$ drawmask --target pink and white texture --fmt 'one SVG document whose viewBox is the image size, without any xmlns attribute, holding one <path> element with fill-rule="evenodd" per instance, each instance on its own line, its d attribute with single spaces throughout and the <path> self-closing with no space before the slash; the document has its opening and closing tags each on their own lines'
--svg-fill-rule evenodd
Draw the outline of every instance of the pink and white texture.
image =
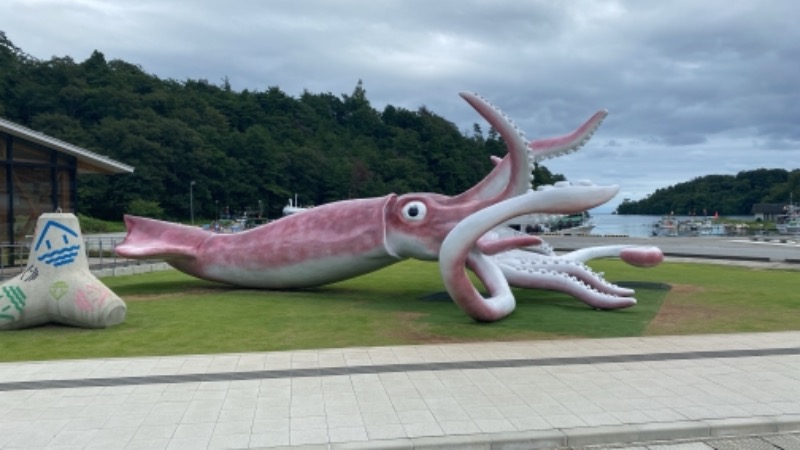
<svg viewBox="0 0 800 450">
<path fill-rule="evenodd" d="M 73 214 L 61 213 L 45 213 L 38 219 L 27 267 L 21 274 L 0 285 L 0 330 L 15 330 L 53 323 L 63 324 L 85 328 L 103 328 L 121 323 L 125 318 L 127 309 L 125 303 L 90 272 L 83 239 L 77 218 Z"/>
<path fill-rule="evenodd" d="M 461 93 L 462 97 L 495 128 L 507 144 L 508 153 L 482 181 L 462 194 L 453 197 L 432 193 L 418 193 L 342 201 L 323 205 L 244 232 L 233 234 L 216 234 L 193 227 L 126 215 L 128 235 L 116 250 L 119 255 L 132 258 L 161 258 L 177 269 L 197 277 L 244 287 L 275 289 L 311 287 L 336 282 L 370 272 L 409 258 L 439 261 L 447 290 L 463 310 L 476 320 L 494 321 L 510 313 L 515 306 L 507 284 L 564 291 L 594 307 L 617 308 L 634 304 L 631 291 L 610 284 L 579 262 L 594 257 L 620 256 L 631 263 L 645 266 L 657 264 L 663 258 L 659 249 L 647 247 L 608 248 L 564 256 L 548 253 L 538 237 L 523 235 L 502 235 L 491 230 L 514 216 L 533 213 L 568 214 L 590 209 L 611 199 L 619 191 L 617 186 L 601 187 L 585 182 L 530 191 L 532 162 L 577 150 L 588 140 L 607 114 L 601 110 L 575 131 L 562 137 L 528 142 L 521 131 L 499 110 L 475 94 Z M 475 271 L 493 296 L 484 300 L 466 279 L 465 265 Z M 539 265 L 547 271 L 530 270 L 530 265 Z"/>
</svg>

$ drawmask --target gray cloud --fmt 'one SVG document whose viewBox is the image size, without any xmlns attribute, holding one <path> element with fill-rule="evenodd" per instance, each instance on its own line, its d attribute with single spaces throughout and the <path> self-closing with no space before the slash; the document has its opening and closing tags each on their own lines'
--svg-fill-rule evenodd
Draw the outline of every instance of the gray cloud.
<svg viewBox="0 0 800 450">
<path fill-rule="evenodd" d="M 81 62 L 97 48 L 109 59 L 124 59 L 164 79 L 202 78 L 218 84 L 227 76 L 234 89 L 263 90 L 275 85 L 291 95 L 312 92 L 350 93 L 360 78 L 374 107 L 393 104 L 415 110 L 423 105 L 468 131 L 483 120 L 456 96 L 461 89 L 479 92 L 510 115 L 533 139 L 568 132 L 600 108 L 608 108 L 611 116 L 582 152 L 546 162 L 548 167 L 573 179 L 590 179 L 599 184 L 620 184 L 625 197 L 640 198 L 660 188 L 699 176 L 765 167 L 797 168 L 800 160 L 800 91 L 796 80 L 800 69 L 800 28 L 793 23 L 800 14 L 800 4 L 794 1 L 746 2 L 678 0 L 663 2 L 574 0 L 568 2 L 499 0 L 390 1 L 386 0 L 293 1 L 129 0 L 106 2 L 98 0 L 6 0 L 0 4 L 1 28 L 15 44 L 38 59 L 68 55 Z"/>
</svg>

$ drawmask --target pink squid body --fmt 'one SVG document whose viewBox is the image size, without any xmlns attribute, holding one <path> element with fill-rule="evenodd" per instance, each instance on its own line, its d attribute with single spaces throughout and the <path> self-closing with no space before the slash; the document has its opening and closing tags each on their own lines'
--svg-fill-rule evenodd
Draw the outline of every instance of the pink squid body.
<svg viewBox="0 0 800 450">
<path fill-rule="evenodd" d="M 343 201 L 320 206 L 241 233 L 229 234 L 216 234 L 193 227 L 150 219 L 127 216 L 126 222 L 129 232 L 125 240 L 115 251 L 122 256 L 135 258 L 160 257 L 179 270 L 193 276 L 246 287 L 263 288 L 292 288 L 316 286 L 347 279 L 385 267 L 401 260 L 388 252 L 385 245 L 386 209 L 395 197 L 391 196 Z"/>
</svg>

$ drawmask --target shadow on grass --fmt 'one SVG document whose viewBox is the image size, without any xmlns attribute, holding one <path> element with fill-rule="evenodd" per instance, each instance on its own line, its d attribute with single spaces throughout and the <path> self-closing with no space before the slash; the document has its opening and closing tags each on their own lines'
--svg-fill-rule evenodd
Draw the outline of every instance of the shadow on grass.
<svg viewBox="0 0 800 450">
<path fill-rule="evenodd" d="M 620 281 L 615 283 L 616 284 L 622 287 L 638 290 L 639 289 L 664 290 L 672 290 L 672 285 L 665 283 L 652 282 L 640 281 Z"/>
</svg>

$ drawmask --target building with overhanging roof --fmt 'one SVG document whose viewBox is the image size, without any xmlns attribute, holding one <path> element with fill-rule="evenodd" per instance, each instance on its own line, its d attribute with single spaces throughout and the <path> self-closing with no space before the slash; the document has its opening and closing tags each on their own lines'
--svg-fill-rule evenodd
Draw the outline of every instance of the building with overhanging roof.
<svg viewBox="0 0 800 450">
<path fill-rule="evenodd" d="M 78 204 L 76 184 L 77 175 L 85 173 L 100 174 L 121 174 L 132 173 L 135 168 L 96 153 L 0 118 L 0 245 L 25 243 L 32 235 L 38 218 L 42 213 L 58 211 L 76 213 Z"/>
</svg>

